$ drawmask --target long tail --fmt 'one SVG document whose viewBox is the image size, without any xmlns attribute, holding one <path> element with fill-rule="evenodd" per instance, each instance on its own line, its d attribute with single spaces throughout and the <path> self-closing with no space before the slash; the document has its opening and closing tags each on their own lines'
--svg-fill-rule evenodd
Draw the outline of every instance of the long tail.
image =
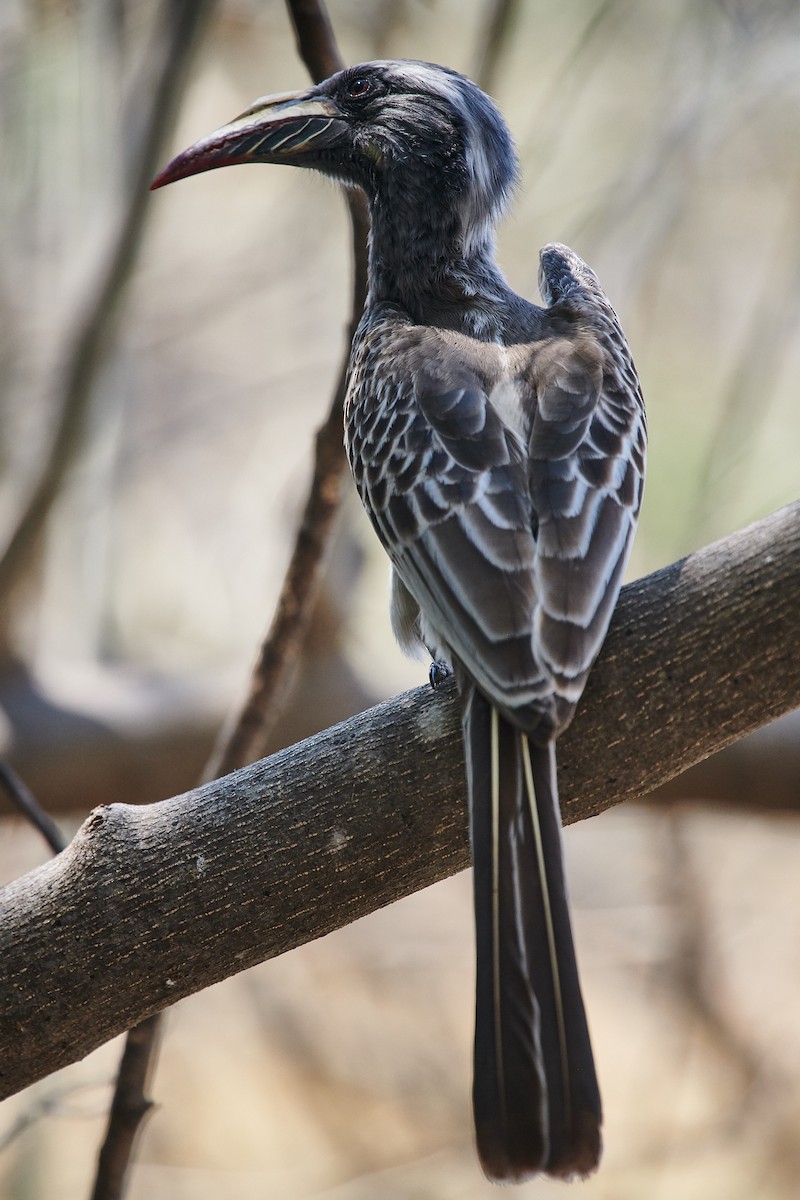
<svg viewBox="0 0 800 1200">
<path fill-rule="evenodd" d="M 482 1166 L 490 1180 L 519 1181 L 540 1172 L 563 1178 L 586 1175 L 598 1165 L 601 1148 L 601 1104 L 575 958 L 563 872 L 554 743 L 539 748 L 503 718 L 481 695 L 471 688 L 465 697 L 464 728 L 470 807 L 477 951 L 477 984 L 473 1098 L 477 1144 Z"/>
</svg>

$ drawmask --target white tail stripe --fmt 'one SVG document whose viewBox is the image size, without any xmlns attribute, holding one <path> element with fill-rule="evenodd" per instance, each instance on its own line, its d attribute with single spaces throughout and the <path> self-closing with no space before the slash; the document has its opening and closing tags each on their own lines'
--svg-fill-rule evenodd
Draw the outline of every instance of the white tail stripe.
<svg viewBox="0 0 800 1200">
<path fill-rule="evenodd" d="M 491 723 L 491 821 L 492 887 L 492 955 L 495 1053 L 497 1066 L 498 1087 L 503 1124 L 506 1122 L 505 1087 L 502 1036 L 500 975 L 500 918 L 499 914 L 500 896 L 499 828 L 500 775 L 499 752 L 499 711 L 492 706 L 490 719 Z"/>
<path fill-rule="evenodd" d="M 570 1093 L 568 1069 L 568 1058 L 562 996 L 555 937 L 549 891 L 549 886 L 543 849 L 541 831 L 534 786 L 529 744 L 527 735 L 519 733 L 524 767 L 526 787 L 532 822 L 547 933 L 548 945 L 553 982 L 566 1112 L 568 1120 L 570 1116 Z"/>
</svg>

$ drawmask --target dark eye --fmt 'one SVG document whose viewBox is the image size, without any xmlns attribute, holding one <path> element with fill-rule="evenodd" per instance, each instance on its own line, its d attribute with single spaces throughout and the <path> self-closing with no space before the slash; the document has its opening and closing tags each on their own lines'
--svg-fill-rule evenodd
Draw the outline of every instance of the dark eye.
<svg viewBox="0 0 800 1200">
<path fill-rule="evenodd" d="M 354 76 L 346 84 L 346 93 L 349 98 L 358 99 L 364 98 L 371 94 L 374 89 L 373 82 L 368 76 Z"/>
</svg>

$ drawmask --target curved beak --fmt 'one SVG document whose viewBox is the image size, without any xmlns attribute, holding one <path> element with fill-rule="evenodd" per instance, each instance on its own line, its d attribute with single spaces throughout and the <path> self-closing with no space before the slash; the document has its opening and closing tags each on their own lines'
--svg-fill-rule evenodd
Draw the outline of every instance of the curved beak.
<svg viewBox="0 0 800 1200">
<path fill-rule="evenodd" d="M 236 119 L 200 140 L 176 156 L 158 175 L 149 188 L 153 190 L 183 178 L 220 167 L 250 162 L 283 163 L 312 167 L 317 165 L 319 152 L 342 144 L 346 135 L 347 125 L 332 100 L 312 91 L 287 93 L 261 98 Z"/>
</svg>

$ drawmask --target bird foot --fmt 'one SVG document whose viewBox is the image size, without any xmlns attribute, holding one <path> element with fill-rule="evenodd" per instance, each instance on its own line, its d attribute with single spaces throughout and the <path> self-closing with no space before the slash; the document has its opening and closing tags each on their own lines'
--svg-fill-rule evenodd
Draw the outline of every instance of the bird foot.
<svg viewBox="0 0 800 1200">
<path fill-rule="evenodd" d="M 452 669 L 446 662 L 439 660 L 433 660 L 429 670 L 429 679 L 432 690 L 436 690 L 443 682 L 453 674 Z"/>
</svg>

